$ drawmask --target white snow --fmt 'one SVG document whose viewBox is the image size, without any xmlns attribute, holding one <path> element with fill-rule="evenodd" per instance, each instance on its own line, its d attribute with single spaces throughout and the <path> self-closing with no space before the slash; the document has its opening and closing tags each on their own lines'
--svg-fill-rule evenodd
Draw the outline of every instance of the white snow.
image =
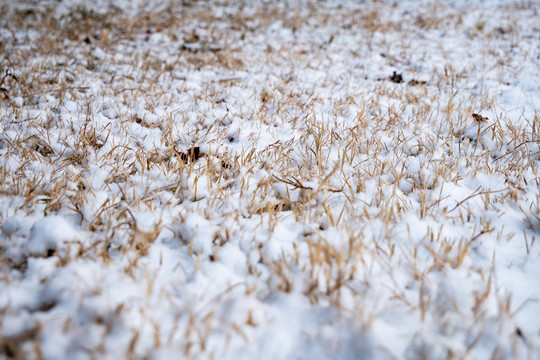
<svg viewBox="0 0 540 360">
<path fill-rule="evenodd" d="M 48 1 L 7 2 L 0 8 L 0 358 L 84 359 L 88 358 L 353 359 L 540 358 L 540 86 L 540 3 L 536 1 L 300 1 Z M 488 119 L 477 122 L 473 113 Z"/>
<path fill-rule="evenodd" d="M 49 251 L 54 251 L 59 250 L 68 246 L 70 242 L 76 242 L 78 238 L 77 232 L 65 218 L 60 216 L 49 216 L 36 221 L 32 226 L 30 230 L 30 236 L 27 243 L 25 245 L 25 254 L 33 256 L 44 256 Z"/>
</svg>

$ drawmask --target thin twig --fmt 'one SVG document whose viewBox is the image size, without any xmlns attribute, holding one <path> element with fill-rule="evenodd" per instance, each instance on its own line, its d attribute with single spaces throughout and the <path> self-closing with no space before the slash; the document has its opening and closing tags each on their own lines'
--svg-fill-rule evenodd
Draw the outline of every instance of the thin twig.
<svg viewBox="0 0 540 360">
<path fill-rule="evenodd" d="M 457 203 L 455 207 L 448 211 L 448 213 L 452 212 L 454 210 L 465 202 L 476 196 L 480 195 L 497 193 L 505 191 L 509 189 L 508 187 L 504 189 L 492 191 L 484 191 L 477 193 L 476 192 L 481 188 L 479 187 L 474 191 L 472 195 L 468 196 L 468 197 Z"/>
<path fill-rule="evenodd" d="M 540 142 L 540 140 L 527 140 L 529 141 L 525 141 L 517 145 L 513 150 L 509 151 L 503 155 L 500 156 L 493 160 L 494 161 L 496 161 L 504 157 L 505 157 L 510 154 L 515 152 L 517 148 L 518 148 L 523 145 L 529 143 L 535 143 Z"/>
</svg>

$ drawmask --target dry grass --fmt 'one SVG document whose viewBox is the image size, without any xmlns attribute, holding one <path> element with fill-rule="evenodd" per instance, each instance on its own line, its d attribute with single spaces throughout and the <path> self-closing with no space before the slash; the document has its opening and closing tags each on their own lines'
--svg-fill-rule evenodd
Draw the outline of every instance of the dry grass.
<svg viewBox="0 0 540 360">
<path fill-rule="evenodd" d="M 1 283 L 22 282 L 30 260 L 19 253 L 29 235 L 29 228 L 5 225 L 16 216 L 32 219 L 55 214 L 69 218 L 85 237 L 64 254 L 48 254 L 70 279 L 84 283 L 71 289 L 80 309 L 88 314 L 85 325 L 73 319 L 74 313 L 54 313 L 56 303 L 67 303 L 62 294 L 26 309 L 30 325 L 19 332 L 1 336 L 0 351 L 5 358 L 40 358 L 49 321 L 61 322 L 62 334 L 78 333 L 86 355 L 137 358 L 161 349 L 176 349 L 186 357 L 215 357 L 255 339 L 270 315 L 260 315 L 260 309 L 284 294 L 301 294 L 315 309 L 335 308 L 339 317 L 354 319 L 352 327 L 377 334 L 377 326 L 396 310 L 415 329 L 423 327 L 432 333 L 415 331 L 406 353 L 413 357 L 469 358 L 488 348 L 491 356 L 501 358 L 537 354 L 538 334 L 524 333 L 515 320 L 522 304 L 513 303 L 512 294 L 496 286 L 496 273 L 504 266 L 490 250 L 523 243 L 522 258 L 539 254 L 535 243 L 540 228 L 539 205 L 540 115 L 517 117 L 500 106 L 483 77 L 497 73 L 499 85 L 506 82 L 517 58 L 532 56 L 517 45 L 539 35 L 537 30 L 524 31 L 516 19 L 535 10 L 533 5 L 509 9 L 507 23 L 494 28 L 481 21 L 470 27 L 469 10 L 454 10 L 441 4 L 391 20 L 392 6 L 381 2 L 353 9 L 310 6 L 289 9 L 274 3 L 246 10 L 224 2 L 220 18 L 203 2 L 191 2 L 191 6 L 172 5 L 164 11 L 129 17 L 121 12 L 101 14 L 80 6 L 58 19 L 52 9 L 12 10 L 4 3 L 0 21 L 8 33 L 27 32 L 27 37 L 0 42 L 2 169 L 0 175 L 2 238 L 0 242 Z M 431 40 L 422 50 L 418 38 L 436 31 L 464 32 L 469 40 L 485 46 L 466 64 Z M 98 264 L 97 278 L 126 281 L 142 292 L 138 301 L 111 301 L 100 310 L 91 302 L 106 299 L 111 290 L 100 287 L 99 279 L 78 272 L 76 265 L 91 262 Z M 232 246 L 242 253 L 235 277 L 239 283 L 210 282 L 210 290 L 191 287 L 190 279 L 230 260 Z M 154 255 L 166 246 L 185 255 L 194 268 L 186 270 L 179 259 L 170 271 L 175 274 L 169 284 L 159 280 L 163 273 Z M 0 327 L 19 311 L 8 303 L 0 306 Z M 523 219 L 523 229 L 507 228 L 500 221 L 506 214 Z M 401 357 L 384 339 L 376 338 L 374 349 Z M 114 349 L 109 342 L 118 330 L 131 335 Z M 47 288 L 70 289 L 56 284 L 50 272 L 39 281 Z M 468 281 L 464 299 L 456 298 L 459 281 Z M 461 334 L 466 338 L 457 349 L 450 340 Z M 95 333 L 84 341 L 84 335 L 92 325 Z M 448 57 L 438 62 L 437 51 Z M 326 38 L 320 28 L 333 32 Z M 397 68 L 401 81 L 391 74 Z"/>
</svg>

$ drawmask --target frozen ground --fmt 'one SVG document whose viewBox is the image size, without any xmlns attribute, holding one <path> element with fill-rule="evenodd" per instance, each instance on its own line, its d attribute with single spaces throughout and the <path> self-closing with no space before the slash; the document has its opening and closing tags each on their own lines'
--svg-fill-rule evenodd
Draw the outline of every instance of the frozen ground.
<svg viewBox="0 0 540 360">
<path fill-rule="evenodd" d="M 89 359 L 95 358 L 208 359 L 536 359 L 540 358 L 540 86 L 540 1 L 155 1 L 93 1 L 0 1 L 0 181 L 0 358 Z"/>
</svg>

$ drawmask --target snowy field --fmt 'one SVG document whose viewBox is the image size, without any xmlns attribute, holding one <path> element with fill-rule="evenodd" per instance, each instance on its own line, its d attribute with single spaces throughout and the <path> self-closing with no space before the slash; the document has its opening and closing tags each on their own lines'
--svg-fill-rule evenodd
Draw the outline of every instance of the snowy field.
<svg viewBox="0 0 540 360">
<path fill-rule="evenodd" d="M 540 359 L 540 1 L 335 1 L 297 0 L 130 1 L 126 0 L 4 1 L 0 1 L 0 359 Z"/>
</svg>

